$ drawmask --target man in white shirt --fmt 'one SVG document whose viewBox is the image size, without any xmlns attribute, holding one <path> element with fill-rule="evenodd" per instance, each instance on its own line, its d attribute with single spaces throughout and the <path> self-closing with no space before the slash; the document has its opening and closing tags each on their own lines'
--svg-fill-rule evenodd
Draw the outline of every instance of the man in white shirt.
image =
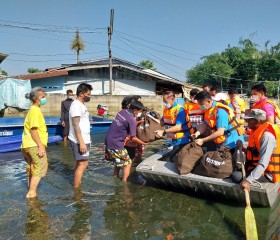
<svg viewBox="0 0 280 240">
<path fill-rule="evenodd" d="M 89 102 L 92 88 L 91 84 L 83 83 L 78 86 L 76 93 L 77 99 L 72 102 L 69 112 L 69 124 L 70 128 L 68 137 L 71 145 L 76 163 L 74 178 L 74 188 L 78 188 L 80 187 L 83 175 L 88 165 L 89 157 L 89 151 L 91 142 L 90 137 L 90 130 L 89 113 L 87 108 L 84 104 L 85 102 Z"/>
</svg>

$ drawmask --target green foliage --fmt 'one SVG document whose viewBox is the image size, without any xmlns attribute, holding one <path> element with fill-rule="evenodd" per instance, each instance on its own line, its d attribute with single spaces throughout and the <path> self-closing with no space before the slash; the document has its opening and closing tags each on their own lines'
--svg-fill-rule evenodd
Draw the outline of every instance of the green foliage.
<svg viewBox="0 0 280 240">
<path fill-rule="evenodd" d="M 217 53 L 209 56 L 205 57 L 203 63 L 197 65 L 193 68 L 188 71 L 187 72 L 188 82 L 203 85 L 206 81 L 214 85 L 221 85 L 226 86 L 228 85 L 230 76 L 233 74 L 233 68 L 227 63 L 227 59 L 222 55 Z"/>
<path fill-rule="evenodd" d="M 43 72 L 43 70 L 39 70 L 41 69 L 30 67 L 32 68 L 28 68 L 27 72 L 28 70 L 28 73 L 32 73 Z"/>
<path fill-rule="evenodd" d="M 83 40 L 81 39 L 79 31 L 77 30 L 75 34 L 75 38 L 72 40 L 71 45 L 71 50 L 72 50 L 76 51 L 77 55 L 77 63 L 80 62 L 80 51 L 83 51 L 85 48 L 85 44 Z"/>
<path fill-rule="evenodd" d="M 157 70 L 154 66 L 152 61 L 148 60 L 144 61 L 143 59 L 141 62 L 140 60 L 139 66 L 140 66 L 146 69 L 150 69 L 156 71 Z"/>
<path fill-rule="evenodd" d="M 268 90 L 268 95 L 274 97 L 277 95 L 277 88 L 280 77 L 280 42 L 274 46 L 269 46 L 270 41 L 265 42 L 263 51 L 258 49 L 258 45 L 249 39 L 240 39 L 238 46 L 228 46 L 225 50 L 220 53 L 215 53 L 203 58 L 203 61 L 186 72 L 186 77 L 188 82 L 201 85 L 207 82 L 218 85 L 222 84 L 224 88 L 230 88 L 228 87 L 239 88 L 241 84 L 242 84 L 246 91 L 250 92 L 251 86 L 259 82 L 265 82 Z"/>
<path fill-rule="evenodd" d="M 8 76 L 8 73 L 6 71 L 2 70 L 1 69 L 0 67 L 0 75 L 7 76 Z"/>
</svg>

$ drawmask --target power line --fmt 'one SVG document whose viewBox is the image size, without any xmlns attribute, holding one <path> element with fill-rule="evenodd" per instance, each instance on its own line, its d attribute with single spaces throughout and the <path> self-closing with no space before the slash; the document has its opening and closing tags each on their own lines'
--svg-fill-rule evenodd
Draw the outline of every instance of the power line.
<svg viewBox="0 0 280 240">
<path fill-rule="evenodd" d="M 134 44 L 138 44 L 138 45 L 146 47 L 152 50 L 166 54 L 179 58 L 192 61 L 198 62 L 198 60 L 196 60 L 188 58 L 182 57 L 183 56 L 178 56 L 178 55 L 163 51 L 156 49 L 140 43 L 136 42 L 126 38 L 121 37 L 121 38 Z"/>
<path fill-rule="evenodd" d="M 115 31 L 118 33 L 134 38 L 150 43 L 155 44 L 159 46 L 160 46 L 172 49 L 178 51 L 184 52 L 189 54 L 201 56 L 201 57 L 206 56 L 198 53 L 196 53 L 187 51 L 183 49 L 180 49 L 165 45 L 155 42 L 144 39 L 140 37 L 133 36 L 129 34 L 119 31 Z"/>
<path fill-rule="evenodd" d="M 11 52 L 13 53 L 7 53 L 9 56 L 12 55 L 26 56 L 31 57 L 42 57 L 57 56 L 71 56 L 76 55 L 76 53 L 68 54 L 48 54 L 42 55 L 44 54 L 40 55 L 42 54 L 29 54 L 19 53 L 15 53 Z M 83 53 L 83 55 L 88 55 L 98 53 L 102 53 L 107 51 L 96 51 L 98 52 Z"/>
<path fill-rule="evenodd" d="M 76 61 L 76 59 L 72 58 L 74 59 L 61 59 L 53 60 L 55 59 L 49 60 L 32 60 L 16 59 L 5 59 L 5 61 L 23 62 L 56 62 L 71 61 Z M 87 58 L 87 59 L 82 60 L 84 61 L 88 61 L 93 59 L 91 58 Z M 104 56 L 96 56 L 96 58 L 103 58 L 106 56 L 102 55 Z"/>
<path fill-rule="evenodd" d="M 72 30 L 65 28 L 66 29 L 60 28 L 46 28 L 40 27 L 24 26 L 9 24 L 4 24 L 0 23 L 0 27 L 13 28 L 29 30 L 38 31 L 44 32 L 42 31 L 51 32 L 68 33 L 75 33 L 76 31 L 77 30 Z M 88 34 L 89 33 L 104 33 L 99 31 L 82 30 L 81 29 L 80 33 Z"/>
<path fill-rule="evenodd" d="M 150 56 L 144 55 L 143 54 L 143 53 L 137 50 L 135 47 L 131 46 L 130 42 L 129 44 L 124 43 L 133 49 L 137 52 L 141 54 L 139 55 L 153 61 L 154 62 L 159 64 L 166 68 L 168 68 L 168 69 L 181 75 L 182 74 L 178 72 L 173 69 L 170 68 L 170 65 L 174 67 L 178 68 L 177 66 L 170 63 L 164 60 L 166 62 L 164 63 L 160 62 L 154 59 L 149 57 Z M 150 53 L 149 53 L 148 54 L 155 56 L 154 55 Z M 142 50 L 143 51 L 147 52 L 148 51 Z M 122 39 L 119 40 L 123 41 Z M 138 54 L 133 53 L 136 55 Z M 156 56 L 158 59 L 159 57 Z"/>
</svg>

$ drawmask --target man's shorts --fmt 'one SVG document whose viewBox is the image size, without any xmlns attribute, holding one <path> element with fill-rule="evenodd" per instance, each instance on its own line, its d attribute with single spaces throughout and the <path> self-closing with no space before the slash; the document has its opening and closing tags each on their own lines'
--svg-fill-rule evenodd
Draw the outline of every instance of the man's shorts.
<svg viewBox="0 0 280 240">
<path fill-rule="evenodd" d="M 118 150 L 116 150 L 108 149 L 106 146 L 105 151 L 105 159 L 111 161 L 113 161 L 115 166 L 118 167 L 123 167 L 127 165 L 132 163 L 132 160 L 130 158 L 126 149 Z"/>
<path fill-rule="evenodd" d="M 86 144 L 87 150 L 87 152 L 83 154 L 80 151 L 80 144 L 72 142 L 73 141 L 69 140 L 70 142 L 71 147 L 74 155 L 75 160 L 78 161 L 85 160 L 89 160 L 89 156 L 90 144 Z"/>
<path fill-rule="evenodd" d="M 23 148 L 22 151 L 24 158 L 27 164 L 26 168 L 26 172 L 28 176 L 43 177 L 46 175 L 48 167 L 48 162 L 46 152 L 42 158 L 41 158 L 37 155 L 38 149 L 38 147 L 31 147 L 29 148 Z"/>
<path fill-rule="evenodd" d="M 68 136 L 69 134 L 69 119 L 65 119 L 64 121 L 65 123 L 65 127 L 63 127 L 63 136 Z"/>
</svg>

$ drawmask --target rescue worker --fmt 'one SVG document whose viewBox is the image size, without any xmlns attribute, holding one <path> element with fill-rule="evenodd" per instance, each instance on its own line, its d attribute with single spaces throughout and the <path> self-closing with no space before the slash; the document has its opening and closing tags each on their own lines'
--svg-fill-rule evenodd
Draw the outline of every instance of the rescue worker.
<svg viewBox="0 0 280 240">
<path fill-rule="evenodd" d="M 267 98 L 269 97 L 266 97 L 266 87 L 262 84 L 258 84 L 256 85 L 255 85 L 251 88 L 252 98 L 255 102 L 253 109 L 261 109 L 265 111 L 266 113 L 266 119 L 269 123 L 273 124 L 276 123 L 276 117 L 280 118 L 280 111 L 277 105 L 272 101 Z"/>
<path fill-rule="evenodd" d="M 210 90 L 212 86 L 209 84 L 204 84 L 202 88 L 203 88 L 203 91 L 210 92 Z"/>
<path fill-rule="evenodd" d="M 229 88 L 228 93 L 230 100 L 230 102 L 234 110 L 236 117 L 240 124 L 244 124 L 244 119 L 243 119 L 245 115 L 246 105 L 245 101 L 241 98 L 240 99 L 239 94 L 237 90 L 235 89 L 230 89 Z"/>
<path fill-rule="evenodd" d="M 189 119 L 193 127 L 197 127 L 198 125 L 202 124 L 204 114 L 204 110 L 201 109 L 200 106 L 195 99 L 195 96 L 199 93 L 199 89 L 198 89 L 195 88 L 190 91 L 190 101 L 186 102 L 183 107 L 185 110 L 186 116 L 190 118 Z"/>
<path fill-rule="evenodd" d="M 233 109 L 233 107 L 230 101 L 229 97 L 227 93 L 219 92 L 214 96 L 212 96 L 212 99 L 223 104 L 228 106 Z"/>
<path fill-rule="evenodd" d="M 235 118 L 234 111 L 230 107 L 216 101 L 212 99 L 211 95 L 208 92 L 202 91 L 196 95 L 196 99 L 198 102 L 202 110 L 205 110 L 204 117 L 204 122 L 202 132 L 198 131 L 194 134 L 196 138 L 207 130 L 207 126 L 210 128 L 212 133 L 208 136 L 202 138 L 196 139 L 196 143 L 201 146 L 204 142 L 214 141 L 217 146 L 228 146 L 231 150 L 232 155 L 235 150 L 236 143 L 239 139 L 244 143 L 244 138 L 243 136 L 244 132 L 244 128 L 239 124 Z"/>
<path fill-rule="evenodd" d="M 189 137 L 194 134 L 194 130 L 190 123 L 182 106 L 175 102 L 175 91 L 167 91 L 163 93 L 163 98 L 165 109 L 164 107 L 163 116 L 161 120 L 161 125 L 164 126 L 164 130 L 159 130 L 155 131 L 161 138 L 164 134 L 168 138 L 172 139 L 172 142 L 174 153 L 179 151 L 181 147 L 190 142 Z"/>
<path fill-rule="evenodd" d="M 271 182 L 275 183 L 280 182 L 280 131 L 278 125 L 267 122 L 266 119 L 267 119 L 265 111 L 258 109 L 252 109 L 250 113 L 244 117 L 245 120 L 248 124 L 249 128 L 253 130 L 253 132 L 249 138 L 246 156 L 246 162 L 245 167 L 247 174 L 247 178 L 241 182 L 241 188 L 244 189 L 250 190 L 250 184 L 255 181 L 264 182 Z"/>
</svg>

